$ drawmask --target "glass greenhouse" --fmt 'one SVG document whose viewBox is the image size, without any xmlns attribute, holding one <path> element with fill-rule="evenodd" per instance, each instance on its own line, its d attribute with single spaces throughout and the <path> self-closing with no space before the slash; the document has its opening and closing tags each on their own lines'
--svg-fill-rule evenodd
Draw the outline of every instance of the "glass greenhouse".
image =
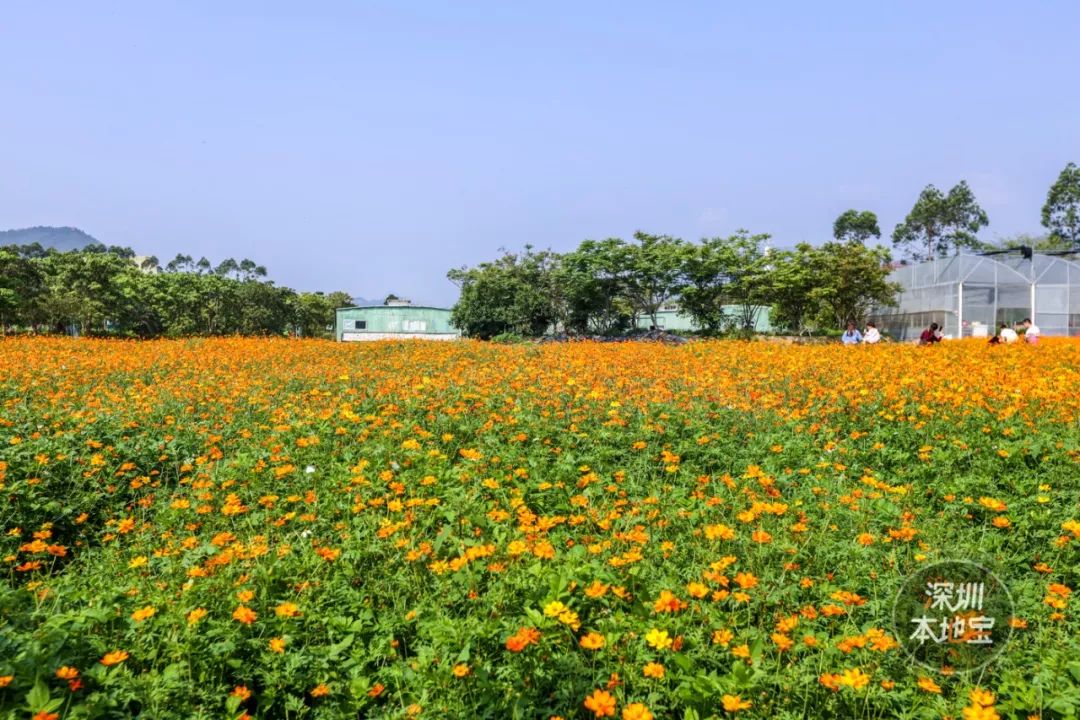
<svg viewBox="0 0 1080 720">
<path fill-rule="evenodd" d="M 970 337 L 986 337 L 993 334 L 1000 323 L 1014 324 L 1029 316 L 1045 335 L 1080 336 L 1080 263 L 1061 256 L 1034 254 L 1027 257 L 1019 252 L 1013 254 L 990 256 L 962 254 L 899 267 L 892 272 L 889 279 L 901 286 L 897 307 L 876 309 L 873 318 L 880 328 L 898 340 L 914 339 L 933 322 L 938 322 L 947 338 Z"/>
</svg>

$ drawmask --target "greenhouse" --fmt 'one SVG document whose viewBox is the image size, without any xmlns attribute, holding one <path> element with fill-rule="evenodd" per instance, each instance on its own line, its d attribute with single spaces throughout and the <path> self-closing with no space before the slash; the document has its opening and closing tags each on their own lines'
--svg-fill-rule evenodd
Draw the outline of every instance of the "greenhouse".
<svg viewBox="0 0 1080 720">
<path fill-rule="evenodd" d="M 913 340 L 933 322 L 937 322 L 946 338 L 991 336 L 1002 322 L 1011 326 L 1030 317 L 1045 335 L 1070 336 L 1080 335 L 1080 263 L 1065 257 L 1018 251 L 994 256 L 963 254 L 897 267 L 888 278 L 901 286 L 897 307 L 877 308 L 872 318 L 882 330 L 898 340 Z"/>
</svg>

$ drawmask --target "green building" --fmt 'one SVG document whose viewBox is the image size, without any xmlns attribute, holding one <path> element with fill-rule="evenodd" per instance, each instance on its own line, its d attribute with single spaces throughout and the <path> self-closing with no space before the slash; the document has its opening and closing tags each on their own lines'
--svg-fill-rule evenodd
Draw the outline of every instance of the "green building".
<svg viewBox="0 0 1080 720">
<path fill-rule="evenodd" d="M 335 336 L 338 341 L 362 341 L 408 339 L 453 340 L 460 338 L 460 332 L 450 325 L 450 309 L 391 302 L 385 305 L 359 306 L 339 308 L 336 312 Z"/>
</svg>

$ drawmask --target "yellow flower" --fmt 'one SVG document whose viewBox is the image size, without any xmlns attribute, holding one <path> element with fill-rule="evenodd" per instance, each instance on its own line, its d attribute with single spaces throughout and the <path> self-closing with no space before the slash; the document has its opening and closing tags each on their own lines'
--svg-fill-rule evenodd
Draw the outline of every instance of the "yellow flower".
<svg viewBox="0 0 1080 720">
<path fill-rule="evenodd" d="M 454 666 L 452 671 L 454 676 L 458 678 L 462 678 L 468 676 L 472 671 L 469 665 L 464 663 L 459 663 Z"/>
<path fill-rule="evenodd" d="M 866 686 L 870 680 L 870 676 L 865 673 L 859 668 L 852 668 L 844 671 L 839 678 L 838 684 L 842 686 L 847 686 L 857 690 Z"/>
<path fill-rule="evenodd" d="M 186 619 L 187 623 L 191 625 L 198 623 L 201 619 L 207 615 L 208 611 L 203 608 L 196 608 L 189 612 Z"/>
<path fill-rule="evenodd" d="M 544 612 L 545 616 L 554 618 L 557 617 L 569 609 L 561 601 L 553 601 L 544 606 Z"/>
<path fill-rule="evenodd" d="M 270 650 L 276 653 L 284 653 L 286 645 L 284 638 L 278 637 L 270 638 L 269 645 Z"/>
<path fill-rule="evenodd" d="M 645 641 L 653 648 L 659 650 L 664 650 L 672 646 L 673 641 L 667 631 L 653 628 L 645 636 Z"/>
</svg>

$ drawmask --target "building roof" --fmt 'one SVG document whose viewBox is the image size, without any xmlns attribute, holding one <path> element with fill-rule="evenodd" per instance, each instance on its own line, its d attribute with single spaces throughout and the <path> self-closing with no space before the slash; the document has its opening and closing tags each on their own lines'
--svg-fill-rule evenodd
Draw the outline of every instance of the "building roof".
<svg viewBox="0 0 1080 720">
<path fill-rule="evenodd" d="M 406 305 L 395 305 L 374 304 L 370 305 L 364 305 L 350 306 L 337 308 L 337 311 L 346 310 L 390 309 L 394 310 L 413 309 L 433 310 L 451 312 L 451 308 L 446 308 L 431 306 L 416 305 L 412 304 Z"/>
</svg>

